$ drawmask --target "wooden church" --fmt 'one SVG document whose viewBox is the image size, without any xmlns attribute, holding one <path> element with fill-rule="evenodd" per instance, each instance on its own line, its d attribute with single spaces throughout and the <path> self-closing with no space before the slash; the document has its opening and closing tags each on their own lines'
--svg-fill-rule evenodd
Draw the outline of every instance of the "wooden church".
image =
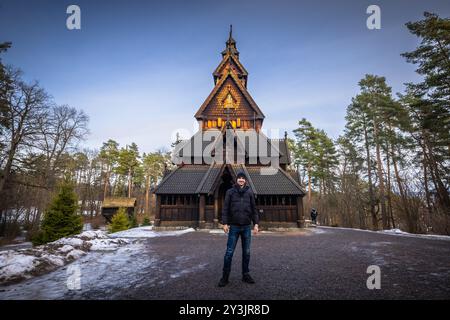
<svg viewBox="0 0 450 320">
<path fill-rule="evenodd" d="M 172 171 L 166 173 L 155 190 L 156 198 L 155 227 L 186 226 L 205 228 L 216 228 L 220 226 L 225 193 L 235 182 L 237 173 L 242 170 L 248 178 L 248 183 L 255 196 L 261 227 L 304 227 L 304 215 L 302 199 L 305 193 L 301 187 L 297 171 L 288 171 L 290 159 L 286 132 L 281 139 L 268 139 L 261 130 L 265 116 L 247 90 L 248 72 L 241 63 L 235 41 L 232 36 L 232 30 L 230 25 L 230 32 L 225 49 L 222 53 L 222 60 L 213 73 L 214 88 L 195 114 L 200 129 L 191 139 L 182 141 L 176 146 L 172 159 L 176 166 Z M 252 154 L 248 149 L 257 149 Z"/>
</svg>

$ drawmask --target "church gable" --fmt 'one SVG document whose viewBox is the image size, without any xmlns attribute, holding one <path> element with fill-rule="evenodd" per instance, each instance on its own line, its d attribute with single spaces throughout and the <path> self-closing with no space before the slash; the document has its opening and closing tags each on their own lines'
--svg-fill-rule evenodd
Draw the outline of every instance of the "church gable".
<svg viewBox="0 0 450 320">
<path fill-rule="evenodd" d="M 238 116 L 239 117 L 249 119 L 254 117 L 254 111 L 247 99 L 241 92 L 232 77 L 228 77 L 223 83 L 220 88 L 213 97 L 207 105 L 202 114 L 208 118 L 211 117 L 226 117 L 226 111 L 229 110 L 230 114 L 234 117 Z"/>
<path fill-rule="evenodd" d="M 228 55 L 221 63 L 216 69 L 213 74 L 215 83 L 216 85 L 224 75 L 225 76 L 230 71 L 237 75 L 241 82 L 245 88 L 247 84 L 247 79 L 248 73 L 239 61 L 239 60 L 232 55 Z"/>
</svg>

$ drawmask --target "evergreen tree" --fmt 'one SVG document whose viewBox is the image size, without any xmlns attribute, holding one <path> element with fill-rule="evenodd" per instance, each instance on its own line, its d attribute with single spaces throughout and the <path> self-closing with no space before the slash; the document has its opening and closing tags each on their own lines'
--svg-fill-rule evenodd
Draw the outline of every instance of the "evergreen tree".
<svg viewBox="0 0 450 320">
<path fill-rule="evenodd" d="M 64 182 L 61 186 L 59 192 L 54 199 L 49 208 L 45 213 L 42 223 L 41 230 L 33 240 L 33 244 L 38 245 L 53 241 L 68 236 L 80 233 L 83 227 L 82 219 L 81 215 L 77 215 L 77 198 L 72 184 L 68 182 Z"/>
<path fill-rule="evenodd" d="M 111 175 L 117 165 L 119 152 L 118 148 L 119 144 L 115 141 L 111 139 L 107 140 L 109 141 L 103 143 L 103 145 L 100 150 L 99 158 L 100 158 L 104 166 L 105 170 L 104 176 L 104 180 L 103 199 L 107 198 L 108 193 L 108 189 L 110 182 Z"/>
<path fill-rule="evenodd" d="M 150 226 L 151 222 L 150 224 L 150 219 L 147 217 L 145 217 L 143 221 L 142 226 Z"/>
<path fill-rule="evenodd" d="M 117 173 L 127 177 L 127 181 L 128 189 L 127 195 L 130 199 L 132 193 L 133 187 L 133 179 L 135 179 L 139 170 L 140 163 L 139 158 L 140 158 L 138 148 L 136 144 L 132 142 L 132 144 L 123 148 L 119 151 L 118 158 L 118 165 L 116 169 Z"/>
<path fill-rule="evenodd" d="M 139 226 L 138 222 L 137 221 L 136 215 L 133 214 L 129 220 L 129 228 L 135 228 Z"/>
<path fill-rule="evenodd" d="M 126 230 L 130 228 L 130 222 L 127 214 L 125 208 L 120 208 L 117 212 L 112 218 L 111 222 L 108 227 L 109 232 L 113 233 L 116 232 Z"/>
<path fill-rule="evenodd" d="M 144 153 L 142 159 L 143 171 L 145 178 L 145 212 L 147 215 L 150 211 L 149 205 L 150 203 L 150 187 L 155 186 L 159 178 L 161 178 L 164 172 L 165 167 L 165 163 L 168 158 L 160 151 L 151 153 L 148 154 Z"/>
<path fill-rule="evenodd" d="M 303 118 L 298 123 L 299 127 L 293 131 L 296 137 L 295 160 L 296 164 L 302 166 L 304 171 L 308 178 L 308 207 L 311 207 L 311 202 L 312 180 L 313 178 L 312 173 L 314 165 L 315 160 L 313 152 L 313 145 L 315 142 L 316 134 L 316 130 L 309 121 Z"/>
<path fill-rule="evenodd" d="M 409 83 L 406 94 L 401 99 L 410 114 L 411 121 L 409 131 L 419 146 L 419 152 L 423 159 L 424 181 L 430 180 L 430 184 L 436 193 L 439 204 L 444 212 L 450 212 L 450 197 L 449 193 L 450 183 L 450 143 L 450 102 L 450 18 L 440 18 L 435 13 L 424 12 L 425 19 L 415 22 L 410 22 L 406 24 L 410 32 L 420 38 L 421 42 L 416 50 L 402 54 L 408 62 L 418 65 L 417 72 L 423 76 L 423 81 L 416 84 Z"/>
</svg>

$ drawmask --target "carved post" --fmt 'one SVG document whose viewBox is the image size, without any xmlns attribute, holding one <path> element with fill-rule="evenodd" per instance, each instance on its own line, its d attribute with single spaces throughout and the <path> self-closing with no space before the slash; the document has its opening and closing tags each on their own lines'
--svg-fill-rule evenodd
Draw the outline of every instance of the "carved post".
<svg viewBox="0 0 450 320">
<path fill-rule="evenodd" d="M 218 218 L 219 210 L 219 205 L 218 200 L 219 202 L 218 196 L 218 192 L 216 192 L 214 196 L 214 213 L 213 226 L 214 228 L 218 228 L 218 224 L 219 222 Z"/>
<path fill-rule="evenodd" d="M 156 195 L 156 201 L 155 212 L 155 216 L 154 225 L 158 227 L 159 225 L 160 227 L 161 219 L 161 195 Z"/>
<path fill-rule="evenodd" d="M 297 196 L 297 224 L 299 228 L 301 228 L 305 227 L 305 222 L 303 204 L 303 199 L 301 196 Z"/>
<path fill-rule="evenodd" d="M 200 195 L 199 204 L 199 220 L 198 222 L 199 228 L 204 228 L 205 224 L 205 195 L 203 194 Z"/>
</svg>

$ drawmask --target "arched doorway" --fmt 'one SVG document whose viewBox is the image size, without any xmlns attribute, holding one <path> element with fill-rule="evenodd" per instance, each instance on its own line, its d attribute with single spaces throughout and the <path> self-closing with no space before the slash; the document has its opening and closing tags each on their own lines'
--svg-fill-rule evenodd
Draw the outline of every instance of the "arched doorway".
<svg viewBox="0 0 450 320">
<path fill-rule="evenodd" d="M 218 189 L 218 222 L 221 223 L 222 219 L 222 210 L 226 191 L 232 187 L 234 182 L 231 174 L 228 169 L 229 168 L 226 168 L 223 173 L 221 177 L 221 182 Z"/>
</svg>

